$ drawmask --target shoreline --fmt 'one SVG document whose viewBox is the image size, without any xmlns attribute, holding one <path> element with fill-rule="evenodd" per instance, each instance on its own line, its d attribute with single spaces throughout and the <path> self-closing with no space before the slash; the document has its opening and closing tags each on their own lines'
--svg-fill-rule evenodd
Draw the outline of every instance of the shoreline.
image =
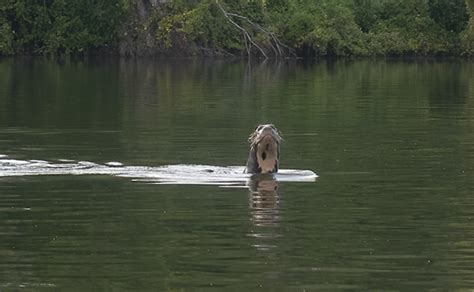
<svg viewBox="0 0 474 292">
<path fill-rule="evenodd" d="M 446 61 L 450 60 L 455 61 L 474 61 L 473 56 L 459 55 L 416 55 L 394 56 L 338 56 L 298 57 L 288 57 L 282 58 L 272 57 L 265 59 L 260 57 L 234 56 L 210 56 L 194 55 L 190 56 L 184 55 L 175 55 L 171 56 L 159 54 L 130 56 L 113 53 L 79 54 L 60 55 L 24 54 L 12 55 L 4 56 L 0 55 L 0 61 L 11 59 L 26 60 L 30 59 L 60 61 L 76 61 L 93 60 L 106 58 L 108 60 L 114 59 L 123 60 L 139 60 L 168 61 L 190 60 L 203 61 L 243 61 L 260 63 L 271 62 L 310 62 L 327 61 L 331 62 L 344 61 L 365 61 L 369 60 L 378 61 Z"/>
</svg>

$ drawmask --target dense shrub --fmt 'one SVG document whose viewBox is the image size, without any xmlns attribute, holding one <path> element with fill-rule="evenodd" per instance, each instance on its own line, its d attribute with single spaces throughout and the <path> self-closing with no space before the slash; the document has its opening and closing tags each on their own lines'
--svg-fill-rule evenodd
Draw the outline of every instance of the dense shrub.
<svg viewBox="0 0 474 292">
<path fill-rule="evenodd" d="M 9 23 L 3 18 L 0 15 L 0 55 L 9 55 L 13 53 L 13 45 L 12 47 L 13 39 L 13 32 L 11 28 Z"/>
<path fill-rule="evenodd" d="M 116 50 L 121 39 L 119 33 L 130 36 L 146 32 L 148 37 L 129 37 L 128 42 L 142 42 L 151 36 L 153 43 L 148 49 L 157 53 L 172 53 L 177 55 L 209 53 L 227 53 L 237 55 L 258 54 L 275 52 L 276 39 L 295 49 L 299 56 L 402 55 L 474 55 L 474 26 L 467 0 L 239 0 L 171 0 L 167 1 L 147 0 L 104 0 L 100 1 L 84 0 L 69 1 L 63 0 L 5 0 L 0 3 L 0 55 L 24 53 L 31 54 L 67 54 L 87 53 L 97 49 Z M 146 5 L 146 22 L 126 23 L 129 16 L 141 13 Z M 232 15 L 233 24 L 217 3 Z M 242 27 L 249 35 L 243 36 Z M 259 48 L 249 42 L 248 36 Z"/>
<path fill-rule="evenodd" d="M 279 33 L 286 42 L 299 49 L 301 54 L 318 55 L 425 55 L 429 54 L 436 55 L 459 54 L 461 45 L 460 32 L 467 26 L 466 7 L 463 1 L 439 0 L 419 0 L 415 1 L 399 0 L 383 0 L 379 1 L 365 0 L 341 1 L 318 0 L 314 1 L 287 1 L 285 5 L 282 1 L 275 0 L 269 2 L 278 9 L 266 11 L 277 16 L 271 17 Z M 467 41 L 469 34 L 464 34 Z"/>
<path fill-rule="evenodd" d="M 462 32 L 466 28 L 469 18 L 468 12 L 467 12 L 464 0 L 428 0 L 429 10 L 431 18 L 437 23 L 441 25 L 445 30 L 457 33 Z"/>
<path fill-rule="evenodd" d="M 176 8 L 176 3 L 172 6 L 164 7 L 170 11 L 165 17 L 155 17 L 157 24 L 156 37 L 161 47 L 165 49 L 176 49 L 185 50 L 195 47 L 202 49 L 227 50 L 238 51 L 243 49 L 240 43 L 240 36 L 236 30 L 225 20 L 223 16 L 214 4 L 214 1 L 203 1 L 194 6 L 184 5 Z M 178 13 L 173 13 L 173 8 L 178 10 Z"/>
<path fill-rule="evenodd" d="M 2 31 L 11 31 L 10 35 L 1 33 L 0 43 L 10 43 L 10 49 L 18 53 L 44 53 L 48 54 L 65 53 L 77 53 L 114 45 L 117 39 L 117 33 L 120 26 L 121 19 L 126 7 L 125 3 L 110 0 L 98 1 L 79 0 L 73 1 L 57 0 L 32 1 L 28 0 L 7 0 L 0 3 L 1 18 L 0 25 Z"/>
</svg>

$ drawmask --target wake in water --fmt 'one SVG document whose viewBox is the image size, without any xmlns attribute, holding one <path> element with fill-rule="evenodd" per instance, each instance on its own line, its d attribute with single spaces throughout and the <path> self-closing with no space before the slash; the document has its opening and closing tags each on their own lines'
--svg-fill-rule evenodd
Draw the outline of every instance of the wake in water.
<svg viewBox="0 0 474 292">
<path fill-rule="evenodd" d="M 41 160 L 26 160 L 10 159 L 5 155 L 0 155 L 0 177 L 25 176 L 54 175 L 106 175 L 131 178 L 135 181 L 142 181 L 150 183 L 165 184 L 212 184 L 226 186 L 245 186 L 251 175 L 244 173 L 244 166 L 233 166 L 225 167 L 206 165 L 169 165 L 156 167 L 136 166 L 126 166 L 119 162 L 111 162 L 104 164 L 99 164 L 87 161 L 59 160 L 54 162 Z M 315 173 L 309 170 L 280 169 L 274 176 L 277 181 L 298 182 L 314 182 L 318 176 Z"/>
</svg>

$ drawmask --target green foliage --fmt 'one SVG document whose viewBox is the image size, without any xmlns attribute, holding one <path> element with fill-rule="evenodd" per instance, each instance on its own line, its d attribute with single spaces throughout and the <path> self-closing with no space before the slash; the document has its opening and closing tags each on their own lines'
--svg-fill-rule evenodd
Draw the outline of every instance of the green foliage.
<svg viewBox="0 0 474 292">
<path fill-rule="evenodd" d="M 367 35 L 367 40 L 368 52 L 377 55 L 408 55 L 445 54 L 456 54 L 459 50 L 459 33 L 449 29 L 451 24 L 446 22 L 448 20 L 440 16 L 448 12 L 439 12 L 438 9 L 443 9 L 446 7 L 437 5 L 445 0 L 421 1 L 397 1 L 393 0 L 376 2 L 360 0 L 354 0 L 354 10 L 356 17 L 356 21 Z M 457 6 L 457 9 L 452 10 L 449 15 L 463 17 L 466 12 L 464 5 Z M 460 28 L 462 23 L 461 18 L 458 18 L 457 24 Z M 440 17 L 432 17 L 436 14 Z M 369 9 L 364 10 L 365 6 Z"/>
<path fill-rule="evenodd" d="M 428 15 L 426 5 L 414 3 L 405 3 L 405 5 L 394 5 L 397 3 L 388 3 L 381 9 L 380 20 L 371 30 L 372 36 L 369 40 L 375 50 L 380 54 L 398 55 L 411 54 L 425 54 L 430 50 L 427 46 L 431 45 L 433 40 L 430 38 L 435 30 L 436 25 Z M 391 11 L 396 11 L 397 13 L 391 15 Z"/>
<path fill-rule="evenodd" d="M 471 19 L 465 31 L 462 32 L 460 37 L 461 39 L 461 46 L 462 54 L 469 56 L 473 56 L 474 54 L 474 19 L 471 18 Z"/>
<path fill-rule="evenodd" d="M 242 16 L 233 18 L 265 51 L 270 52 L 273 46 L 271 36 L 257 27 L 263 27 L 295 50 L 299 56 L 402 55 L 434 55 L 457 54 L 474 55 L 474 32 L 473 23 L 465 0 L 264 0 L 218 0 L 227 12 Z M 78 0 L 74 1 L 58 0 L 2 0 L 0 4 L 0 55 L 24 53 L 42 54 L 85 53 L 98 49 L 114 50 L 118 47 L 120 29 L 124 27 L 126 13 L 138 13 L 135 8 L 138 2 L 129 0 Z M 169 0 L 148 11 L 151 16 L 146 23 L 126 28 L 132 30 L 149 31 L 155 38 L 157 45 L 154 49 L 158 52 L 172 52 L 178 55 L 207 51 L 220 51 L 246 56 L 248 47 L 241 30 L 226 18 L 214 0 Z M 142 1 L 145 6 L 151 4 L 146 0 Z"/>
<path fill-rule="evenodd" d="M 6 18 L 7 14 L 5 9 L 4 4 L 0 4 L 0 55 L 8 55 L 13 53 L 13 42 L 14 34 L 10 24 Z"/>
<path fill-rule="evenodd" d="M 308 55 L 338 55 L 342 56 L 347 55 L 360 54 L 364 54 L 364 49 L 361 45 L 364 39 L 364 36 L 360 28 L 356 23 L 352 12 L 344 2 L 332 1 L 309 1 L 293 2 L 272 1 L 269 5 L 277 8 L 274 10 L 270 9 L 266 11 L 273 14 L 270 18 L 273 22 L 276 30 L 283 40 L 298 49 L 299 54 Z"/>
<path fill-rule="evenodd" d="M 360 28 L 355 22 L 353 14 L 348 8 L 342 5 L 335 4 L 329 0 L 328 3 L 324 3 L 315 16 L 315 24 L 304 39 L 308 45 L 315 49 L 317 55 L 336 55 L 340 56 L 358 54 L 364 54 L 364 49 L 362 44 L 364 37 Z"/>
<path fill-rule="evenodd" d="M 0 55 L 9 55 L 13 53 L 13 45 L 12 47 L 13 40 L 13 36 L 14 38 L 13 32 L 9 24 L 5 19 L 0 16 Z"/>
<path fill-rule="evenodd" d="M 121 18 L 124 12 L 124 3 L 110 0 L 99 1 L 83 0 L 72 1 L 60 0 L 33 1 L 29 0 L 11 0 L 0 3 L 0 9 L 6 22 L 2 27 L 2 30 L 12 29 L 12 37 L 10 37 L 10 47 L 17 52 L 54 54 L 59 53 L 78 53 L 97 48 L 113 45 L 116 41 Z"/>
<path fill-rule="evenodd" d="M 157 23 L 156 38 L 164 49 L 185 49 L 194 46 L 202 48 L 227 49 L 232 49 L 241 50 L 238 39 L 238 36 L 230 25 L 226 21 L 221 13 L 217 9 L 212 1 L 203 1 L 195 6 L 183 5 L 178 8 L 174 3 L 166 9 L 174 8 L 180 10 L 180 13 L 171 13 L 167 16 L 161 18 L 157 18 Z"/>
<path fill-rule="evenodd" d="M 175 49 L 188 50 L 194 48 L 202 50 L 224 51 L 237 54 L 245 50 L 245 44 L 241 32 L 226 19 L 214 0 L 206 0 L 191 6 L 189 2 L 181 4 L 173 1 L 163 9 L 167 10 L 166 16 L 162 17 L 157 13 L 155 16 L 156 28 L 156 38 L 162 47 L 168 50 L 177 50 Z M 234 1 L 226 6 L 229 11 L 235 12 L 245 16 L 250 20 L 256 23 L 262 23 L 263 17 L 263 2 L 257 1 L 250 1 L 246 2 Z M 236 19 L 242 26 L 247 28 L 245 22 Z M 257 39 L 259 37 L 257 32 L 254 32 Z"/>
<path fill-rule="evenodd" d="M 364 33 L 366 33 L 372 30 L 379 20 L 381 15 L 382 5 L 380 1 L 362 0 L 354 0 L 351 8 L 354 14 L 354 17 L 357 24 Z"/>
<path fill-rule="evenodd" d="M 469 21 L 465 30 L 460 34 L 461 44 L 461 51 L 463 55 L 470 56 L 474 56 L 474 8 L 472 4 L 467 1 L 466 2 L 466 10 L 467 10 L 470 17 Z"/>
<path fill-rule="evenodd" d="M 326 0 L 308 1 L 286 1 L 272 0 L 267 3 L 276 9 L 267 12 L 274 15 L 269 17 L 282 39 L 299 50 L 300 54 L 313 56 L 322 55 L 395 55 L 458 54 L 460 50 L 460 39 L 459 30 L 465 26 L 466 7 L 462 2 L 446 0 L 418 0 L 414 1 L 402 0 L 385 0 L 375 1 L 371 0 L 333 1 Z"/>
<path fill-rule="evenodd" d="M 469 16 L 466 10 L 466 6 L 464 0 L 429 0 L 430 15 L 433 20 L 437 23 L 441 25 L 446 30 L 454 32 L 459 33 L 465 29 L 469 20 Z"/>
</svg>

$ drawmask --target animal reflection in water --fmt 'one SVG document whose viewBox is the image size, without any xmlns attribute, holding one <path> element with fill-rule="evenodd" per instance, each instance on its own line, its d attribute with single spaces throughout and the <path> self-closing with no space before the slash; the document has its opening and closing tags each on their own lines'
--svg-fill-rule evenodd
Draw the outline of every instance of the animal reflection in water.
<svg viewBox="0 0 474 292">
<path fill-rule="evenodd" d="M 246 165 L 245 172 L 253 174 L 247 183 L 250 190 L 249 197 L 249 204 L 251 216 L 251 220 L 253 223 L 253 230 L 250 235 L 256 238 L 257 242 L 254 246 L 261 250 L 268 250 L 276 246 L 272 242 L 274 238 L 278 236 L 276 229 L 280 220 L 280 214 L 279 209 L 280 197 L 278 191 L 278 183 L 273 174 L 278 172 L 280 165 L 280 144 L 282 140 L 280 133 L 273 124 L 263 124 L 256 127 L 256 128 L 249 138 L 250 147 L 248 159 Z"/>
<path fill-rule="evenodd" d="M 259 174 L 257 175 L 253 175 L 247 183 L 249 190 L 249 199 L 250 219 L 253 224 L 253 231 L 248 235 L 256 239 L 254 246 L 259 250 L 269 250 L 277 246 L 274 242 L 275 238 L 279 237 L 278 230 L 280 219 L 281 221 L 279 208 L 280 200 L 280 195 L 278 191 L 279 186 L 272 174 Z"/>
<path fill-rule="evenodd" d="M 280 195 L 278 191 L 278 182 L 314 182 L 318 176 L 312 170 L 280 169 L 280 144 L 282 140 L 281 135 L 273 124 L 259 125 L 249 137 L 250 147 L 249 156 L 245 167 L 241 166 L 228 166 L 194 165 L 185 164 L 158 166 L 128 166 L 118 162 L 108 162 L 103 164 L 87 161 L 78 161 L 61 159 L 50 161 L 33 159 L 29 160 L 16 159 L 0 153 L 0 177 L 10 177 L 54 175 L 103 175 L 129 178 L 133 181 L 155 184 L 172 184 L 215 185 L 223 187 L 246 187 L 250 188 L 249 202 L 251 217 L 254 227 L 250 235 L 258 238 L 262 238 L 256 246 L 260 249 L 270 249 L 273 245 L 267 239 L 278 237 L 277 228 L 281 219 L 279 207 L 280 201 Z"/>
</svg>

